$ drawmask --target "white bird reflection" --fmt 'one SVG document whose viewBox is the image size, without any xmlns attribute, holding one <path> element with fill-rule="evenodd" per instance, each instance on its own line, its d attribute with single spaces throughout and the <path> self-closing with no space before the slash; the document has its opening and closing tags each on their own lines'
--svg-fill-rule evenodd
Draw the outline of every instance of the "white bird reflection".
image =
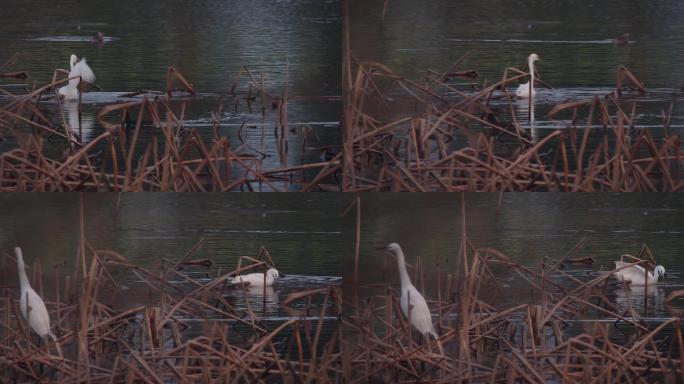
<svg viewBox="0 0 684 384">
<path fill-rule="evenodd" d="M 538 128 L 535 127 L 535 104 L 529 102 L 529 99 L 522 99 L 518 98 L 515 100 L 516 116 L 519 124 L 524 128 L 528 128 L 531 130 L 530 134 L 533 142 L 537 142 L 539 138 Z"/>
<path fill-rule="evenodd" d="M 635 309 L 638 313 L 642 315 L 646 312 L 651 312 L 655 309 L 664 307 L 665 294 L 663 289 L 655 285 L 650 285 L 648 286 L 634 286 L 622 287 L 615 290 L 616 299 L 615 300 L 618 313 L 624 313 L 625 311 L 629 311 L 630 306 Z"/>
<path fill-rule="evenodd" d="M 272 286 L 262 287 L 254 286 L 252 287 L 246 286 L 245 289 L 244 299 L 248 300 L 251 309 L 263 315 L 277 315 L 279 306 L 279 296 Z"/>
<path fill-rule="evenodd" d="M 87 138 L 91 138 L 94 134 L 95 117 L 94 114 L 81 111 L 79 112 L 79 104 L 77 101 L 65 100 L 63 106 L 63 110 L 66 115 L 66 119 L 72 134 L 77 135 L 81 142 L 87 141 Z"/>
</svg>

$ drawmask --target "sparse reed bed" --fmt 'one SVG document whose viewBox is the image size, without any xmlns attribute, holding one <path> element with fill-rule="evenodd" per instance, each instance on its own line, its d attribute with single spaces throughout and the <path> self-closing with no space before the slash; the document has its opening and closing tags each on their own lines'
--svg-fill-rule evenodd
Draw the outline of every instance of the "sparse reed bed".
<svg viewBox="0 0 684 384">
<path fill-rule="evenodd" d="M 161 271 L 151 271 L 130 263 L 124 256 L 110 250 L 94 250 L 85 239 L 75 261 L 76 271 L 52 292 L 43 291 L 43 276 L 40 264 L 36 263 L 30 272 L 35 290 L 41 292 L 49 310 L 57 340 L 38 345 L 35 333 L 31 335 L 19 313 L 17 296 L 5 290 L 0 301 L 0 382 L 112 383 L 269 382 L 330 382 L 339 376 L 339 332 L 323 332 L 326 317 L 339 317 L 341 300 L 337 286 L 290 294 L 283 304 L 293 318 L 276 324 L 263 322 L 251 308 L 239 309 L 234 307 L 224 294 L 230 290 L 239 295 L 245 288 L 226 285 L 228 277 L 241 273 L 259 271 L 273 263 L 266 249 L 262 248 L 255 257 L 243 257 L 235 270 L 217 275 L 208 282 L 199 282 L 186 271 L 200 265 L 207 265 L 207 260 L 192 260 L 193 255 L 202 245 L 202 241 L 177 260 L 162 260 Z M 133 274 L 149 288 L 152 304 L 121 309 L 110 306 L 110 294 L 121 289 L 119 279 L 124 274 Z M 9 256 L 4 256 L 4 264 L 16 268 Z M 200 320 L 203 325 L 199 328 L 188 324 Z"/>
<path fill-rule="evenodd" d="M 428 342 L 408 324 L 401 311 L 397 289 L 379 281 L 360 281 L 354 272 L 345 276 L 342 352 L 343 379 L 349 383 L 411 382 L 452 383 L 560 383 L 593 382 L 599 383 L 652 382 L 676 383 L 684 380 L 682 353 L 684 346 L 678 298 L 683 292 L 674 292 L 665 300 L 672 317 L 657 323 L 645 322 L 631 303 L 626 310 L 618 308 L 611 292 L 625 287 L 610 277 L 610 270 L 582 278 L 567 273 L 568 265 L 591 263 L 591 258 L 581 257 L 586 238 L 564 255 L 554 259 L 546 257 L 535 267 L 526 267 L 511 260 L 504 252 L 473 244 L 466 233 L 464 219 L 461 246 L 445 257 L 458 261 L 456 269 L 425 272 L 421 258 L 408 260 L 415 268 L 410 272 L 415 286 L 424 291 L 426 285 L 437 286 L 437 294 L 431 289 L 428 302 L 444 353 L 440 353 L 435 338 Z M 652 268 L 656 260 L 645 245 L 632 259 Z M 500 300 L 511 295 L 528 298 L 521 300 Z M 393 271 L 397 268 L 389 263 L 387 269 Z M 575 321 L 582 321 L 583 327 L 577 326 Z"/>
<path fill-rule="evenodd" d="M 132 101 L 106 105 L 99 110 L 96 121 L 106 130 L 87 142 L 82 141 L 75 129 L 70 128 L 63 115 L 58 122 L 47 117 L 41 100 L 54 97 L 56 88 L 67 80 L 59 79 L 21 94 L 4 91 L 7 102 L 0 106 L 0 137 L 16 143 L 15 147 L 0 154 L 0 191 L 176 191 L 180 192 L 201 191 L 269 190 L 280 191 L 295 189 L 301 191 L 340 189 L 335 177 L 341 168 L 340 157 L 332 146 L 318 162 L 288 164 L 288 151 L 302 150 L 302 156 L 307 148 L 289 148 L 289 137 L 294 131 L 288 124 L 288 99 L 297 96 L 289 96 L 286 87 L 277 94 L 271 94 L 265 88 L 263 76 L 256 76 L 245 67 L 234 79 L 225 97 L 263 113 L 276 113 L 278 117 L 273 132 L 277 142 L 277 153 L 265 154 L 243 141 L 240 132 L 236 141 L 220 133 L 222 104 L 212 114 L 211 136 L 184 123 L 186 103 L 171 103 L 177 98 L 197 95 L 196 91 L 180 72 L 170 66 L 164 91 L 141 91 L 124 95 Z M 267 156 L 280 158 L 280 167 L 264 167 L 263 160 Z M 0 70 L 16 60 L 15 54 Z M 174 88 L 176 82 L 180 82 L 182 88 Z"/>
<path fill-rule="evenodd" d="M 626 67 L 617 68 L 617 82 L 615 91 L 588 99 L 557 104 L 549 112 L 550 119 L 560 116 L 570 121 L 565 128 L 535 140 L 516 117 L 513 104 L 514 96 L 501 90 L 514 87 L 528 75 L 514 68 L 506 68 L 501 80 L 491 84 L 477 84 L 474 88 L 453 83 L 450 79 L 467 78 L 469 83 L 478 76 L 477 70 L 460 68 L 467 54 L 443 72 L 427 71 L 423 81 L 411 81 L 378 62 L 357 62 L 351 52 L 347 51 L 343 75 L 345 92 L 343 190 L 348 191 L 610 191 L 622 192 L 643 191 L 679 191 L 684 187 L 682 145 L 679 135 L 669 132 L 672 108 L 663 107 L 663 137 L 655 139 L 649 130 L 635 127 L 636 105 L 624 106 L 620 95 L 630 92 L 645 92 L 643 85 Z M 494 107 L 491 102 L 496 98 L 508 103 L 508 108 Z M 589 146 L 589 135 L 597 145 Z"/>
</svg>

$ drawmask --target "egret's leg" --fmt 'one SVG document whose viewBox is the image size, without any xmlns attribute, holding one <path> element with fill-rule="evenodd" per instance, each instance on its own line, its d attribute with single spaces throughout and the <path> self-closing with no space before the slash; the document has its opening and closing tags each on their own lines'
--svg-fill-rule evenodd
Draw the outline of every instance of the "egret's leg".
<svg viewBox="0 0 684 384">
<path fill-rule="evenodd" d="M 417 332 L 415 333 L 418 333 L 418 341 L 417 346 L 419 347 L 422 345 L 423 341 L 424 335 Z M 423 372 L 426 370 L 426 362 L 422 360 L 421 359 L 420 367 L 420 371 Z"/>
<path fill-rule="evenodd" d="M 437 343 L 437 344 L 440 354 L 444 355 L 444 352 L 442 344 L 440 340 L 438 338 L 437 340 L 436 339 Z"/>
<path fill-rule="evenodd" d="M 39 336 L 38 347 L 38 349 L 42 349 L 44 347 L 47 353 L 49 354 L 48 341 L 47 336 L 45 335 L 43 336 Z M 45 374 L 45 366 L 43 363 L 39 363 L 39 372 L 41 376 Z"/>
<path fill-rule="evenodd" d="M 63 356 L 60 344 L 58 341 L 57 337 L 51 332 L 50 334 L 49 332 L 49 336 L 52 340 L 57 351 L 59 357 L 62 358 L 63 358 Z"/>
<path fill-rule="evenodd" d="M 32 347 L 40 348 L 40 341 L 41 337 L 40 336 L 36 336 L 38 337 L 38 341 L 36 342 L 32 341 L 36 338 L 35 337 L 31 329 L 29 329 L 29 342 L 31 347 Z"/>
<path fill-rule="evenodd" d="M 421 339 L 424 339 L 427 346 L 428 352 L 432 353 L 432 349 L 430 344 L 430 338 L 429 334 L 423 334 L 425 335 L 421 335 Z"/>
<path fill-rule="evenodd" d="M 47 352 L 49 353 L 49 340 L 47 335 L 45 335 L 41 337 L 42 345 L 44 345 Z"/>
</svg>

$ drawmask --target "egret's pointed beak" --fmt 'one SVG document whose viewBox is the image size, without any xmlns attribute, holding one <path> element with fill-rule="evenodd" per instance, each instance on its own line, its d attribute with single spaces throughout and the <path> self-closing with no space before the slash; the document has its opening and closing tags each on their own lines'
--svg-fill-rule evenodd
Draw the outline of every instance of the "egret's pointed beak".
<svg viewBox="0 0 684 384">
<path fill-rule="evenodd" d="M 286 275 L 280 272 L 278 272 L 279 278 L 283 278 L 287 277 Z"/>
</svg>

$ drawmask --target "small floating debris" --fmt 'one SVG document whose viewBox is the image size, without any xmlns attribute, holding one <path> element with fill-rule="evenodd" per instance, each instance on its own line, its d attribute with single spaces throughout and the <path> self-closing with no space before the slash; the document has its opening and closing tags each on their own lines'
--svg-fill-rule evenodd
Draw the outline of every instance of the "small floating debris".
<svg viewBox="0 0 684 384">
<path fill-rule="evenodd" d="M 105 41 L 105 37 L 103 33 L 98 31 L 96 35 L 92 39 L 93 42 L 98 43 L 104 43 Z"/>
<path fill-rule="evenodd" d="M 628 45 L 630 42 L 630 35 L 629 33 L 625 33 L 614 39 L 615 44 L 620 45 Z"/>
<path fill-rule="evenodd" d="M 12 71 L 14 72 L 10 72 L 0 73 L 0 77 L 7 78 L 11 78 L 15 79 L 24 80 L 28 78 L 28 76 L 27 72 L 21 71 Z"/>
<path fill-rule="evenodd" d="M 207 267 L 207 268 L 212 266 L 214 262 L 210 259 L 208 258 L 204 258 L 202 259 L 186 260 L 181 263 L 181 265 L 190 266 L 198 266 Z"/>
<path fill-rule="evenodd" d="M 579 257 L 577 258 L 568 258 L 563 261 L 566 263 L 571 264 L 592 265 L 595 263 L 595 259 L 592 257 Z"/>
<path fill-rule="evenodd" d="M 0 78 L 11 78 L 21 80 L 28 78 L 28 73 L 24 71 L 15 71 L 3 72 L 9 67 L 16 63 L 21 54 L 16 53 L 10 57 L 10 58 L 0 65 Z"/>
</svg>

